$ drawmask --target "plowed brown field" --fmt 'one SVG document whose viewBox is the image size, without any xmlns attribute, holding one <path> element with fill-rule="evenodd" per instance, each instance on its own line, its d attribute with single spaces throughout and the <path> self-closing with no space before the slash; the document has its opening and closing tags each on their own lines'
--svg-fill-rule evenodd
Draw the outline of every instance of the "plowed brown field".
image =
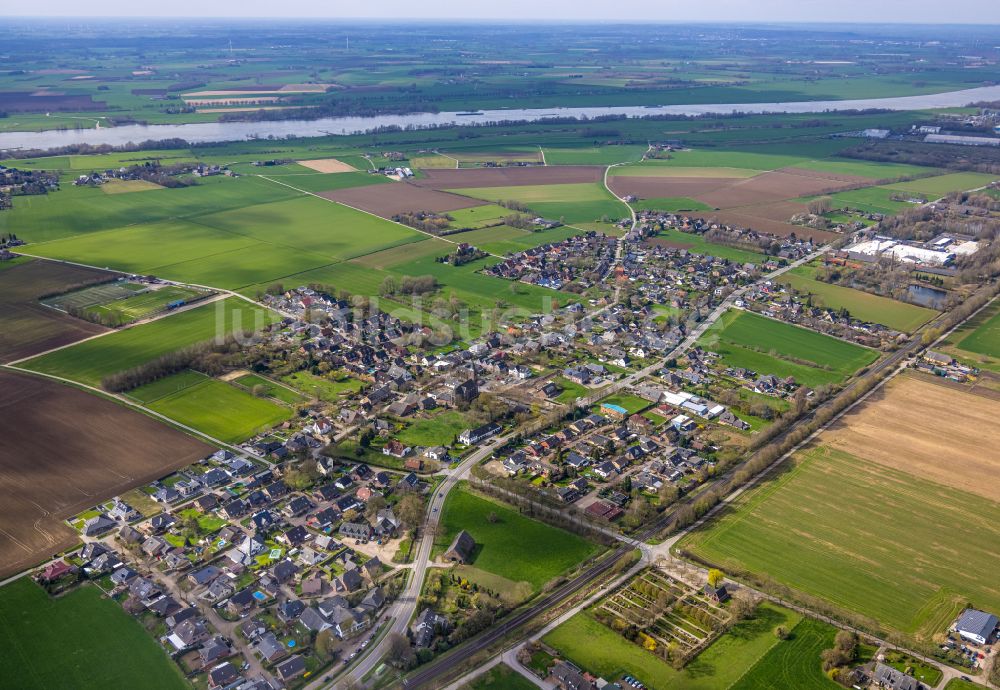
<svg viewBox="0 0 1000 690">
<path fill-rule="evenodd" d="M 187 465 L 213 452 L 213 448 L 142 414 L 83 391 L 38 377 L 0 370 L 0 510 L 0 577 L 16 573 L 74 544 L 79 536 L 61 521 L 121 493 Z"/>
<path fill-rule="evenodd" d="M 867 402 L 821 436 L 823 444 L 844 450 L 860 458 L 1000 502 L 1000 483 L 996 479 L 1000 464 L 1000 424 L 1000 401 L 915 376 L 905 375 L 893 380 L 874 401 Z"/>
</svg>

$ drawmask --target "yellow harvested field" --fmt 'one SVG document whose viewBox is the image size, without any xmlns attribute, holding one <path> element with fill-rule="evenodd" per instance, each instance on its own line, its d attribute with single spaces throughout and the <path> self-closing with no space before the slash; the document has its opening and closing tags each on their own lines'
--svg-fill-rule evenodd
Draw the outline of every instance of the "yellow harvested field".
<svg viewBox="0 0 1000 690">
<path fill-rule="evenodd" d="M 334 173 L 351 172 L 356 171 L 356 168 L 335 158 L 329 158 L 325 159 L 303 160 L 296 162 L 300 165 L 320 173 Z"/>
<path fill-rule="evenodd" d="M 158 189 L 162 189 L 163 187 L 147 180 L 111 180 L 101 185 L 101 190 L 106 194 L 118 194 L 143 191 L 148 191 Z"/>
<path fill-rule="evenodd" d="M 1000 482 L 995 481 L 1000 466 L 1000 424 L 1000 401 L 940 382 L 911 375 L 903 375 L 890 382 L 879 395 L 848 415 L 820 437 L 823 444 L 848 452 L 857 457 L 996 501 L 1000 501 Z"/>
</svg>

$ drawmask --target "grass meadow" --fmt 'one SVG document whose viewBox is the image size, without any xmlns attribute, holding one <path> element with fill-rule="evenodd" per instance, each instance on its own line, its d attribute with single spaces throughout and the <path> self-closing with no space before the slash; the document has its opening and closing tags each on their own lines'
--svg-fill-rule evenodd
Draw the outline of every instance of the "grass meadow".
<svg viewBox="0 0 1000 690">
<path fill-rule="evenodd" d="M 0 588 L 0 645 L 5 650 L 0 656 L 0 669 L 4 686 L 21 690 L 42 690 L 70 687 L 80 690 L 102 690 L 113 687 L 155 690 L 183 690 L 189 687 L 176 666 L 137 621 L 122 610 L 118 604 L 104 598 L 96 587 L 84 586 L 54 600 L 28 578 L 22 578 Z"/>
<path fill-rule="evenodd" d="M 183 381 L 186 385 L 181 385 L 174 391 L 145 403 L 147 407 L 180 423 L 192 427 L 226 443 L 238 443 L 291 417 L 292 408 L 261 398 L 255 397 L 250 393 L 227 383 L 198 374 L 195 378 L 185 374 Z M 133 392 L 142 399 L 152 396 L 152 391 L 143 391 L 142 387 Z M 170 385 L 169 377 L 150 385 Z"/>
<path fill-rule="evenodd" d="M 764 262 L 768 258 L 764 254 L 713 243 L 706 241 L 702 235 L 691 233 L 686 233 L 672 228 L 668 228 L 658 233 L 655 237 L 677 246 L 685 248 L 694 253 L 713 256 L 743 263 L 751 263 L 758 264 Z"/>
<path fill-rule="evenodd" d="M 879 355 L 876 351 L 812 331 L 751 313 L 731 310 L 720 319 L 721 328 L 711 328 L 699 341 L 699 345 L 720 354 L 724 362 L 730 366 L 752 369 L 761 374 L 773 374 L 780 377 L 794 376 L 798 383 L 810 386 L 845 380 L 861 368 L 875 361 Z"/>
<path fill-rule="evenodd" d="M 192 309 L 71 346 L 27 361 L 22 366 L 29 369 L 66 378 L 93 386 L 99 386 L 105 376 L 138 366 L 165 354 L 233 332 L 261 328 L 278 318 L 274 313 L 237 299 L 231 298 Z"/>
<path fill-rule="evenodd" d="M 868 293 L 863 291 L 819 281 L 812 278 L 816 270 L 807 266 L 801 266 L 782 275 L 778 281 L 789 285 L 798 291 L 810 293 L 816 306 L 834 309 L 846 308 L 853 317 L 865 321 L 882 324 L 899 331 L 911 332 L 936 316 L 937 312 L 931 309 Z"/>
<path fill-rule="evenodd" d="M 435 552 L 440 553 L 446 550 L 460 530 L 466 530 L 476 541 L 476 550 L 472 565 L 479 569 L 498 575 L 514 582 L 527 581 L 536 592 L 549 580 L 577 565 L 599 551 L 597 546 L 581 537 L 524 516 L 509 507 L 474 493 L 463 483 L 450 492 L 441 513 L 440 525 L 435 540 Z M 491 513 L 497 517 L 495 523 L 489 520 Z"/>
<path fill-rule="evenodd" d="M 1000 300 L 985 309 L 978 315 L 965 323 L 947 338 L 942 348 L 953 356 L 973 366 L 1000 373 Z"/>
<path fill-rule="evenodd" d="M 778 476 L 745 495 L 721 516 L 683 540 L 680 547 L 734 574 L 745 573 L 765 575 L 795 589 L 903 633 L 925 640 L 945 630 L 967 601 L 987 610 L 1000 609 L 1000 594 L 984 573 L 996 572 L 1000 564 L 996 546 L 1000 541 L 1000 506 L 987 499 L 926 481 L 825 446 L 802 452 Z"/>
<path fill-rule="evenodd" d="M 776 644 L 734 684 L 730 686 L 730 690 L 770 690 L 777 687 L 799 690 L 835 690 L 843 686 L 831 680 L 823 673 L 820 661 L 822 651 L 833 647 L 836 629 L 830 625 L 807 617 L 790 629 L 788 638 Z"/>
</svg>

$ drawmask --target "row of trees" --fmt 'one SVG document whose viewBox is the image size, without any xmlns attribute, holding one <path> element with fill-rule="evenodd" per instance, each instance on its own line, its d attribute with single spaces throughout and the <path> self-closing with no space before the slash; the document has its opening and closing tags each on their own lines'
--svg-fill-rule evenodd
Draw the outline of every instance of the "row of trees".
<svg viewBox="0 0 1000 690">
<path fill-rule="evenodd" d="M 166 354 L 136 367 L 106 376 L 102 380 L 102 387 L 109 392 L 120 392 L 133 389 L 187 369 L 193 369 L 211 376 L 217 376 L 225 372 L 228 368 L 246 362 L 241 343 L 245 343 L 255 336 L 248 332 L 240 339 L 233 335 L 228 335 L 223 341 L 213 340 L 200 343 Z"/>
</svg>

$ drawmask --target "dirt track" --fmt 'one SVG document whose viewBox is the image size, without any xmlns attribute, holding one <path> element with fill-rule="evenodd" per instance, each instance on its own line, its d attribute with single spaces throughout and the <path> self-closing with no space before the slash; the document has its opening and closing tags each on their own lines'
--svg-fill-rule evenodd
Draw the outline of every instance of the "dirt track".
<svg viewBox="0 0 1000 690">
<path fill-rule="evenodd" d="M 40 303 L 38 297 L 45 294 L 107 279 L 116 275 L 108 272 L 42 260 L 33 260 L 25 263 L 4 267 L 0 271 L 0 361 L 8 362 L 70 343 L 107 330 L 103 327 L 65 314 Z"/>
<path fill-rule="evenodd" d="M 421 211 L 438 213 L 484 205 L 488 202 L 458 195 L 420 187 L 405 182 L 394 184 L 372 185 L 320 193 L 319 196 L 346 204 L 386 218 L 405 212 Z"/>
<path fill-rule="evenodd" d="M 423 178 L 413 181 L 414 185 L 435 189 L 446 189 L 532 185 L 582 183 L 599 182 L 603 180 L 604 168 L 597 166 L 530 166 L 524 167 L 441 169 L 425 169 Z"/>
<path fill-rule="evenodd" d="M 38 377 L 0 370 L 0 497 L 0 578 L 20 571 L 74 544 L 79 538 L 62 520 L 114 496 L 187 465 L 213 452 L 214 448 L 139 413 L 80 390 Z"/>
<path fill-rule="evenodd" d="M 996 501 L 1000 501 L 1000 483 L 996 479 L 1000 458 L 996 450 L 1000 445 L 1000 402 L 948 386 L 907 375 L 896 378 L 876 401 L 867 403 L 821 436 L 822 443 L 847 451 L 858 457 Z"/>
</svg>

